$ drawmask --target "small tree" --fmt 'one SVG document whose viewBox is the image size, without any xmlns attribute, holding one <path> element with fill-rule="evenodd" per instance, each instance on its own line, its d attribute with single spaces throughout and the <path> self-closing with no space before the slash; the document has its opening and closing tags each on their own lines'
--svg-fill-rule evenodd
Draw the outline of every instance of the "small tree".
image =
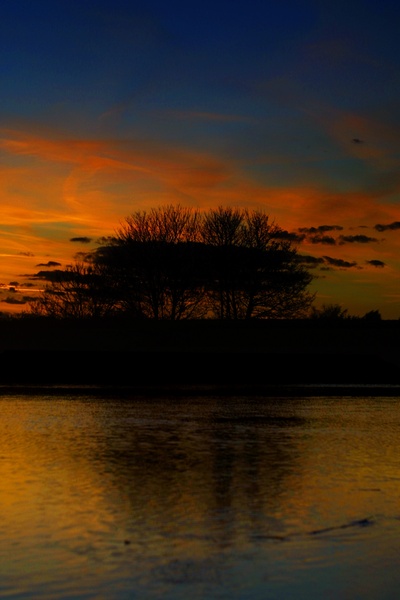
<svg viewBox="0 0 400 600">
<path fill-rule="evenodd" d="M 370 321 L 374 321 L 374 322 L 383 320 L 381 314 L 379 310 L 372 310 L 368 312 L 362 317 L 365 320 Z"/>
<path fill-rule="evenodd" d="M 333 320 L 340 320 L 352 318 L 348 316 L 348 310 L 343 308 L 338 304 L 323 304 L 321 308 L 311 307 L 310 318 L 314 319 Z"/>
<path fill-rule="evenodd" d="M 85 264 L 77 261 L 73 266 L 68 266 L 65 271 L 54 271 L 47 274 L 50 281 L 46 286 L 42 295 L 30 303 L 30 310 L 33 315 L 40 316 L 49 316 L 57 318 L 75 318 L 102 317 L 110 315 L 116 311 L 118 302 L 114 294 L 110 293 L 106 280 L 101 271 L 94 266 Z"/>
</svg>

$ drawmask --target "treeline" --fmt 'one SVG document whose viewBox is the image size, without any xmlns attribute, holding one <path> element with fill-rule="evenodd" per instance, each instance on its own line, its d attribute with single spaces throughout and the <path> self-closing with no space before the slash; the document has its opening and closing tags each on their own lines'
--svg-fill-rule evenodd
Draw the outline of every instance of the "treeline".
<svg viewBox="0 0 400 600">
<path fill-rule="evenodd" d="M 308 287 L 314 278 L 298 251 L 295 237 L 272 222 L 264 212 L 230 207 L 220 207 L 204 212 L 179 206 L 169 205 L 145 211 L 138 211 L 126 217 L 114 235 L 99 240 L 97 248 L 76 257 L 75 262 L 64 270 L 42 271 L 36 275 L 47 282 L 43 293 L 29 305 L 31 315 L 74 319 L 125 316 L 134 320 L 170 320 L 207 319 L 230 320 L 275 319 L 355 319 L 337 304 L 326 305 L 318 309 L 312 305 L 316 295 L 309 292 Z M 371 311 L 361 318 L 371 320 L 381 320 L 380 311 Z"/>
<path fill-rule="evenodd" d="M 104 317 L 123 314 L 135 319 L 176 320 L 209 318 L 221 320 L 303 318 L 308 314 L 315 296 L 307 289 L 313 278 L 308 269 L 302 264 L 294 241 L 288 233 L 270 221 L 266 213 L 237 208 L 218 208 L 203 212 L 194 209 L 170 205 L 145 211 L 138 211 L 127 217 L 113 236 L 99 240 L 97 248 L 75 259 L 75 263 L 64 270 L 45 271 L 37 274 L 47 282 L 44 292 L 30 306 L 31 314 L 65 318 Z"/>
</svg>

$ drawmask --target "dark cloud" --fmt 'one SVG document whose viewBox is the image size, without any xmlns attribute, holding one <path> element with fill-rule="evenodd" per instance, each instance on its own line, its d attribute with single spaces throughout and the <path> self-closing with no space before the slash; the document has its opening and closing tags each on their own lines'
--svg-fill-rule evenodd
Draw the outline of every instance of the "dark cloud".
<svg viewBox="0 0 400 600">
<path fill-rule="evenodd" d="M 380 241 L 377 238 L 371 237 L 364 235 L 353 235 L 345 236 L 341 235 L 340 237 L 339 235 L 339 242 L 340 244 L 351 243 L 365 243 L 376 242 Z"/>
<path fill-rule="evenodd" d="M 329 231 L 342 231 L 344 227 L 337 225 L 320 225 L 322 226 L 305 228 L 299 228 L 300 233 L 312 234 L 325 233 Z"/>
<path fill-rule="evenodd" d="M 337 225 L 321 225 L 317 227 L 309 227 L 299 228 L 298 231 L 303 235 L 304 235 L 308 242 L 314 244 L 333 245 L 337 244 L 335 238 L 331 236 L 325 235 L 327 232 L 336 231 L 342 231 L 344 227 Z"/>
<path fill-rule="evenodd" d="M 89 244 L 92 240 L 93 239 L 85 236 L 82 237 L 74 237 L 69 240 L 71 242 L 76 242 L 80 243 Z"/>
<path fill-rule="evenodd" d="M 373 227 L 378 231 L 381 232 L 389 230 L 395 230 L 400 229 L 400 221 L 396 221 L 386 225 L 382 224 L 377 224 Z"/>
<path fill-rule="evenodd" d="M 344 228 L 338 225 L 322 225 L 317 227 L 299 228 L 298 231 L 305 235 L 307 241 L 313 244 L 334 245 L 338 244 L 342 245 L 346 243 L 358 243 L 365 244 L 379 241 L 377 238 L 359 234 L 355 235 L 341 235 L 336 239 L 333 237 L 325 234 L 330 231 L 342 231 Z"/>
<path fill-rule="evenodd" d="M 294 232 L 289 232 L 285 230 L 281 230 L 274 234 L 274 239 L 287 240 L 292 242 L 296 242 L 300 243 L 301 242 L 305 239 L 305 235 L 300 235 Z"/>
<path fill-rule="evenodd" d="M 35 266 L 40 267 L 54 267 L 61 266 L 61 263 L 60 263 L 53 261 L 49 261 L 46 263 L 40 263 Z"/>
<path fill-rule="evenodd" d="M 30 252 L 20 252 L 19 255 L 22 256 L 30 257 L 34 257 L 34 253 Z"/>
<path fill-rule="evenodd" d="M 354 261 L 351 262 L 340 259 L 337 259 L 326 256 L 323 256 L 324 260 L 329 266 L 341 268 L 352 268 L 357 266 L 357 263 Z"/>
<path fill-rule="evenodd" d="M 309 236 L 308 240 L 313 244 L 336 245 L 336 241 L 333 237 L 329 236 L 320 235 L 316 235 L 314 236 Z"/>
<path fill-rule="evenodd" d="M 370 260 L 366 261 L 366 263 L 372 266 L 379 268 L 383 268 L 385 265 L 385 263 L 379 260 L 373 259 L 374 260 Z"/>
<path fill-rule="evenodd" d="M 310 268 L 314 268 L 320 265 L 324 262 L 323 258 L 319 258 L 309 255 L 297 255 L 297 260 L 299 263 L 307 265 Z"/>
</svg>

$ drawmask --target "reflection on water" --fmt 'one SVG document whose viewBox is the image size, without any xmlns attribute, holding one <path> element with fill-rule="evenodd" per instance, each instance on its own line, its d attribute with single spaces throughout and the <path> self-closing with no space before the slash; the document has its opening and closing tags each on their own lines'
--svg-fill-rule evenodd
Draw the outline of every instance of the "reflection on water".
<svg viewBox="0 0 400 600">
<path fill-rule="evenodd" d="M 400 576 L 397 570 L 400 533 L 400 427 L 399 398 L 271 398 L 109 399 L 98 397 L 49 397 L 9 396 L 0 399 L 0 598 L 187 599 L 343 598 L 396 599 Z"/>
</svg>

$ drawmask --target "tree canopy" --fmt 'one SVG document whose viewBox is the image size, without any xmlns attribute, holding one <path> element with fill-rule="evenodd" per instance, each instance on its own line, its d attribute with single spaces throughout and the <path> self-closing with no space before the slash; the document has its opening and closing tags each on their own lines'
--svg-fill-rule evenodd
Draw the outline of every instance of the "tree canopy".
<svg viewBox="0 0 400 600">
<path fill-rule="evenodd" d="M 100 240 L 97 248 L 89 252 L 73 265 L 48 278 L 48 283 L 42 295 L 30 305 L 34 314 L 58 317 L 95 317 L 122 314 L 138 319 L 166 319 L 173 320 L 206 318 L 221 319 L 241 319 L 298 318 L 306 316 L 315 298 L 307 289 L 313 278 L 309 271 L 300 261 L 294 241 L 263 212 L 231 207 L 219 207 L 205 212 L 185 207 L 168 205 L 146 211 L 137 211 L 126 217 L 113 236 Z"/>
</svg>

